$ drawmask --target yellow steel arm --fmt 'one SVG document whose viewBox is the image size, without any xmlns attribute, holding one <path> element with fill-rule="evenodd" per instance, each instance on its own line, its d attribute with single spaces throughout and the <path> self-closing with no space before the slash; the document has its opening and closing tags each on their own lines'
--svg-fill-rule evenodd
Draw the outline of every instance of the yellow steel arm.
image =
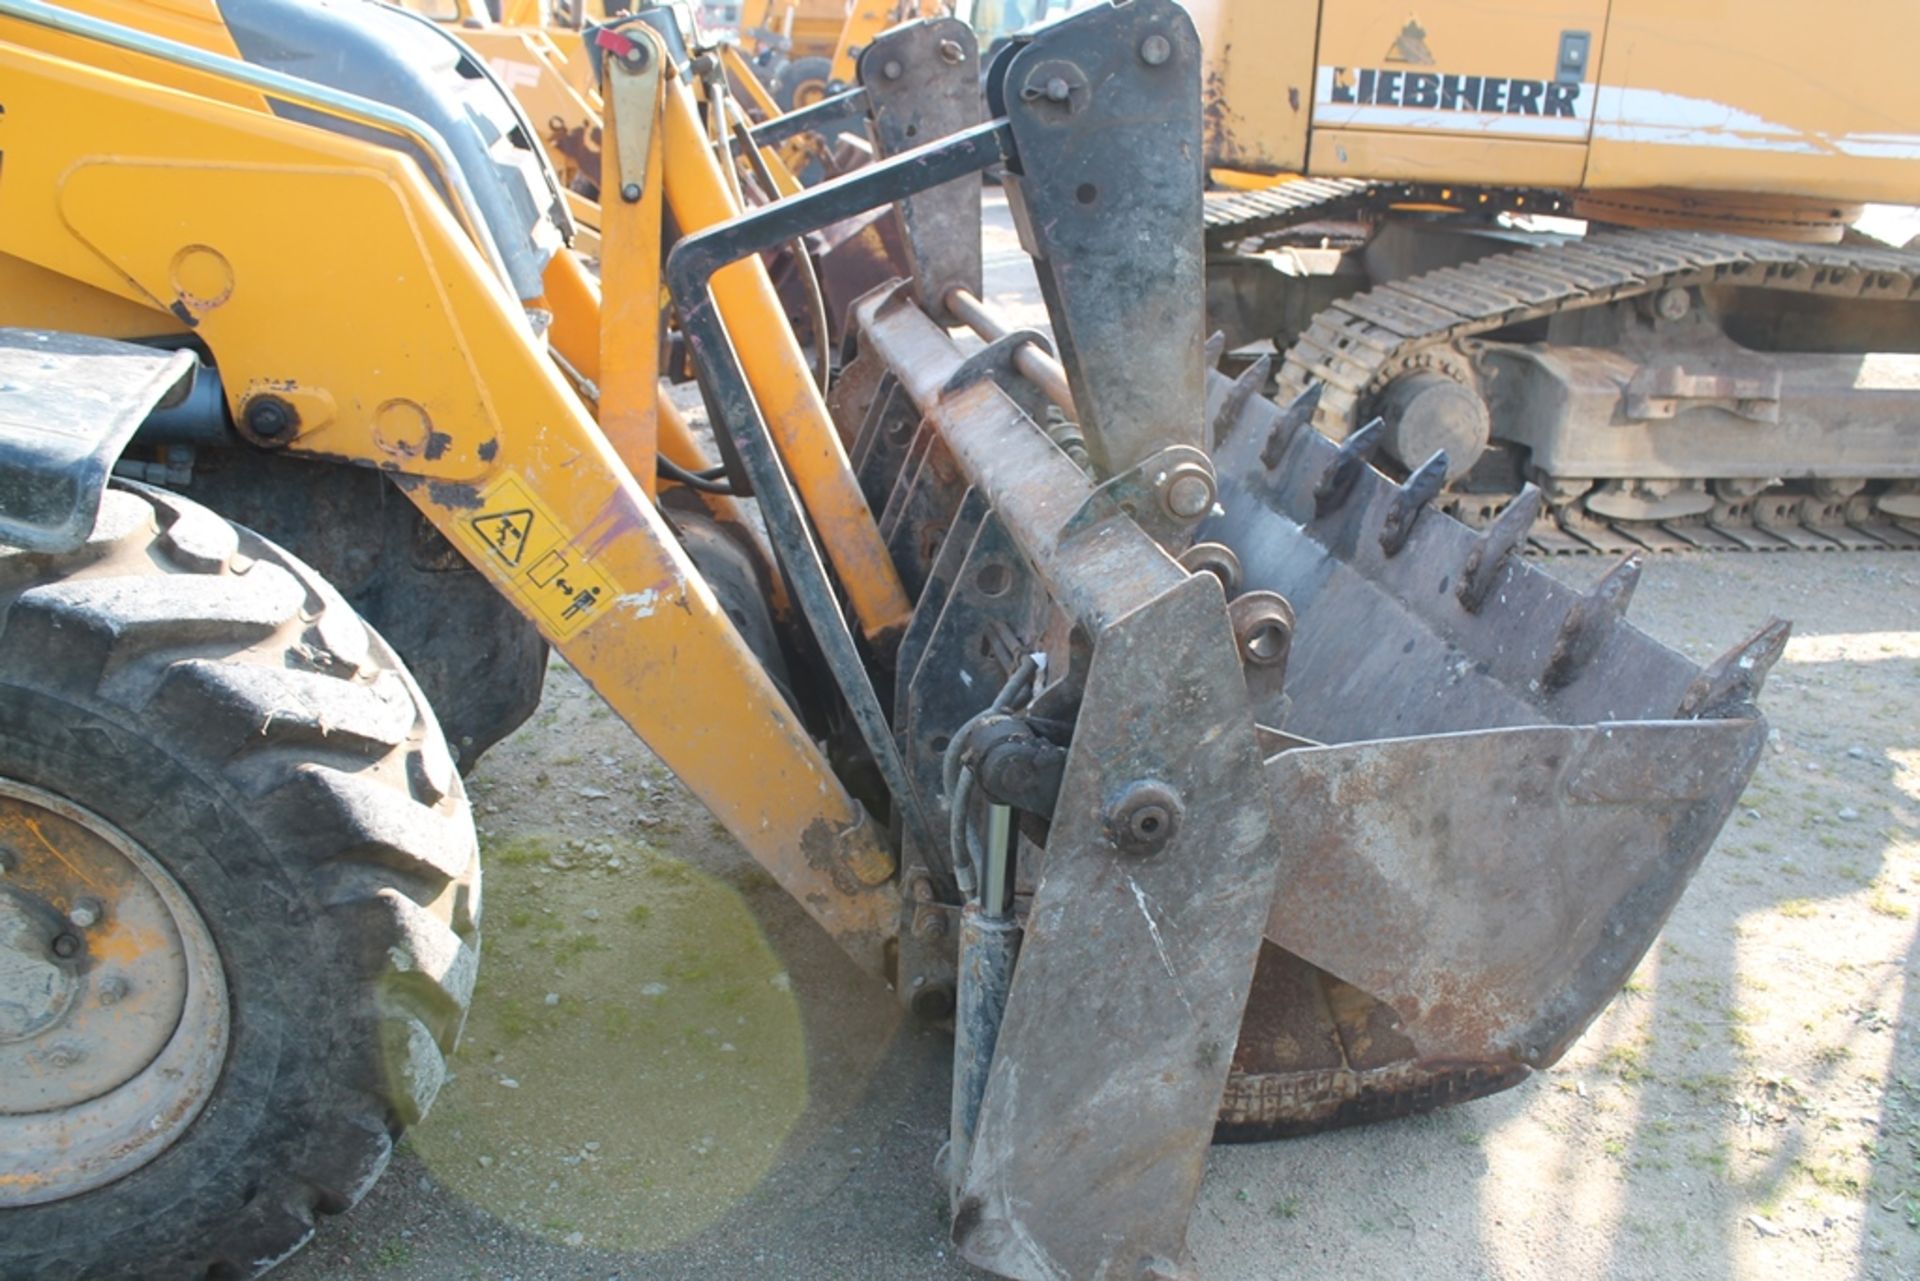
<svg viewBox="0 0 1920 1281">
<path fill-rule="evenodd" d="M 457 548 L 527 614 L 566 658 L 769 870 L 863 965 L 882 970 L 898 907 L 886 845 L 737 633 L 663 520 L 550 360 L 534 345 L 524 317 L 417 169 L 398 153 L 224 103 L 119 77 L 20 47 L 32 31 L 7 25 L 0 60 L 8 107 L 0 132 L 8 163 L 0 185 L 0 251 L 152 308 L 187 320 L 220 361 L 238 422 L 271 397 L 294 413 L 285 449 L 386 468 Z"/>
</svg>

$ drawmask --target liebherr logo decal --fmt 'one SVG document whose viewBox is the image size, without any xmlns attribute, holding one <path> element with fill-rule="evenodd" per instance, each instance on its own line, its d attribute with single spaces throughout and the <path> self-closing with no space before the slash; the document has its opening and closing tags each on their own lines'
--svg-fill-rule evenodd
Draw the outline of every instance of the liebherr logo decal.
<svg viewBox="0 0 1920 1281">
<path fill-rule="evenodd" d="M 1331 103 L 1431 109 L 1479 113 L 1576 118 L 1586 85 L 1494 76 L 1474 76 L 1333 67 L 1329 99 Z"/>
<path fill-rule="evenodd" d="M 1584 139 L 1593 114 L 1595 86 L 1585 82 L 1372 67 L 1320 66 L 1316 78 L 1314 126 L 1404 129 L 1577 141 Z"/>
</svg>

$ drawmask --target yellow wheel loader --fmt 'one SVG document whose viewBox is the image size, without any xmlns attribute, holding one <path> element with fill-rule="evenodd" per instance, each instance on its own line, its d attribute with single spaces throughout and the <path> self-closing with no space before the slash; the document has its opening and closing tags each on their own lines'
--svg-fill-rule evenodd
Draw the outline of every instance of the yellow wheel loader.
<svg viewBox="0 0 1920 1281">
<path fill-rule="evenodd" d="M 1530 481 L 1549 499 L 1533 541 L 1545 550 L 1920 548 L 1920 257 L 1848 230 L 1864 203 L 1920 200 L 1920 93 L 1903 54 L 1920 38 L 1920 9 L 1899 0 L 1851 5 L 1838 15 L 1784 0 L 1725 6 L 1664 0 L 1561 0 L 1518 7 L 1457 0 L 1408 5 L 1191 0 L 1208 49 L 1207 155 L 1212 166 L 1284 180 L 1208 199 L 1209 297 L 1232 346 L 1266 341 L 1281 396 L 1324 385 L 1314 425 L 1339 440 L 1379 417 L 1383 462 L 1406 476 L 1443 451 L 1448 508 L 1481 524 Z"/>
<path fill-rule="evenodd" d="M 1172 0 L 1100 5 L 1013 39 L 982 73 L 965 23 L 916 21 L 876 36 L 859 62 L 877 163 L 744 211 L 681 73 L 689 50 L 670 10 L 643 10 L 599 30 L 608 168 L 597 279 L 575 253 L 560 184 L 496 87 L 442 29 L 362 0 L 0 0 L 0 1174 L 0 1276 L 232 1278 L 262 1274 L 365 1193 L 444 1080 L 477 967 L 483 895 L 461 769 L 530 712 L 551 645 L 871 978 L 955 1034 L 945 1185 L 959 1251 L 1007 1278 L 1174 1278 L 1209 1145 L 1394 1116 L 1497 1091 L 1558 1058 L 1632 973 L 1724 822 L 1766 739 L 1755 697 L 1787 634 L 1779 622 L 1703 669 L 1626 622 L 1637 561 L 1576 592 L 1517 556 L 1539 501 L 1532 491 L 1477 533 L 1436 508 L 1431 473 L 1399 483 L 1369 464 L 1365 432 L 1334 443 L 1312 430 L 1312 393 L 1281 406 L 1217 372 L 1203 321 L 1201 39 Z M 817 228 L 878 207 L 895 219 L 912 267 L 851 307 L 844 368 L 824 394 L 781 313 L 762 255 Z M 981 302 L 980 173 L 999 165 L 1047 303 L 1051 334 L 1006 329 Z M 698 374 L 717 459 L 660 389 L 663 285 Z"/>
</svg>

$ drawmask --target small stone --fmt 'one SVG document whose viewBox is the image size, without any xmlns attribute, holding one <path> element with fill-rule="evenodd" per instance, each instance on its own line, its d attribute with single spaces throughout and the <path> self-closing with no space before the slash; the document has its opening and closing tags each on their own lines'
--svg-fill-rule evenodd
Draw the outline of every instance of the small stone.
<svg viewBox="0 0 1920 1281">
<path fill-rule="evenodd" d="M 601 1149 L 602 1145 L 599 1141 L 589 1141 L 583 1144 L 583 1149 L 588 1152 L 597 1152 Z"/>
<path fill-rule="evenodd" d="M 575 1231 L 568 1234 L 564 1239 L 564 1243 L 567 1247 L 574 1248 L 578 1248 L 584 1245 L 584 1233 L 580 1231 Z"/>
<path fill-rule="evenodd" d="M 619 871 L 623 866 L 623 862 L 617 855 L 608 859 L 606 865 L 607 870 L 612 871 Z"/>
<path fill-rule="evenodd" d="M 478 1163 L 481 1168 L 486 1169 L 491 1168 L 494 1162 L 492 1157 L 488 1155 L 482 1155 L 478 1157 Z"/>
<path fill-rule="evenodd" d="M 1749 807 L 1745 811 L 1746 818 L 1757 820 L 1761 818 L 1761 813 L 1758 809 Z"/>
<path fill-rule="evenodd" d="M 572 864 L 564 855 L 557 853 L 550 855 L 548 865 L 556 870 L 567 870 L 571 868 Z"/>
<path fill-rule="evenodd" d="M 1848 757 L 1858 760 L 1867 758 L 1868 754 L 1867 750 L 1863 747 L 1856 745 L 1848 748 L 1846 753 Z"/>
<path fill-rule="evenodd" d="M 597 801 L 610 799 L 610 793 L 602 789 L 593 787 L 582 787 L 577 790 L 577 795 L 582 799 L 590 801 Z"/>
<path fill-rule="evenodd" d="M 547 992 L 544 998 L 544 1005 L 551 1007 L 558 1006 L 560 1002 L 560 995 L 556 992 Z"/>
<path fill-rule="evenodd" d="M 640 994 L 647 997 L 658 997 L 667 993 L 668 989 L 666 984 L 658 982 L 649 982 L 642 985 L 639 990 Z"/>
<path fill-rule="evenodd" d="M 590 921 L 598 921 L 600 918 L 600 913 L 597 908 L 589 907 L 583 911 L 582 915 L 585 920 Z"/>
<path fill-rule="evenodd" d="M 736 1052 L 736 1047 L 730 1042 L 723 1042 L 719 1048 L 721 1052 L 728 1053 Z"/>
<path fill-rule="evenodd" d="M 1783 1228 L 1758 1214 L 1748 1215 L 1748 1222 L 1760 1234 L 1767 1237 L 1776 1237 L 1782 1234 Z"/>
<path fill-rule="evenodd" d="M 1821 772 L 1823 767 L 1817 762 L 1813 761 L 1805 762 L 1805 768 L 1807 772 Z"/>
<path fill-rule="evenodd" d="M 790 976 L 787 972 L 783 971 L 769 978 L 769 984 L 777 990 L 784 992 L 791 991 L 792 984 Z"/>
<path fill-rule="evenodd" d="M 1861 816 L 1858 810 L 1848 807 L 1839 810 L 1837 816 L 1841 821 L 1850 822 L 1858 821 Z"/>
<path fill-rule="evenodd" d="M 510 1089 L 519 1089 L 519 1083 L 516 1079 L 508 1077 L 501 1077 L 497 1083 L 503 1088 Z"/>
</svg>

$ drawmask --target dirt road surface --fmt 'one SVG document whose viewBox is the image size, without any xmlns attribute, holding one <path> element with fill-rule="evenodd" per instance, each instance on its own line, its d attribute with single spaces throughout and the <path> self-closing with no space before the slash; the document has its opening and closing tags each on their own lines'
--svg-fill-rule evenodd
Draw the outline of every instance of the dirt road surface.
<svg viewBox="0 0 1920 1281">
<path fill-rule="evenodd" d="M 1507 1094 L 1437 1115 L 1285 1144 L 1215 1149 L 1190 1237 L 1199 1275 L 1209 1281 L 1677 1278 L 1900 1278 L 1920 1275 L 1920 1062 L 1910 1010 L 1920 886 L 1920 555 L 1653 557 L 1630 615 L 1660 639 L 1704 661 L 1776 612 L 1797 621 L 1796 637 L 1765 691 L 1774 739 L 1737 814 L 1630 986 L 1562 1063 Z M 483 761 L 471 781 L 486 857 L 486 963 L 454 1079 L 369 1198 L 275 1275 L 283 1281 L 616 1278 L 955 1278 L 979 1276 L 952 1257 L 935 1159 L 946 1117 L 948 1038 L 902 1017 L 892 996 L 857 973 L 570 671 L 555 661 L 537 718 Z M 1001 301 L 1036 319 L 1003 218 L 988 234 Z M 1592 559 L 1555 562 L 1554 571 L 1585 582 L 1605 566 Z"/>
</svg>

